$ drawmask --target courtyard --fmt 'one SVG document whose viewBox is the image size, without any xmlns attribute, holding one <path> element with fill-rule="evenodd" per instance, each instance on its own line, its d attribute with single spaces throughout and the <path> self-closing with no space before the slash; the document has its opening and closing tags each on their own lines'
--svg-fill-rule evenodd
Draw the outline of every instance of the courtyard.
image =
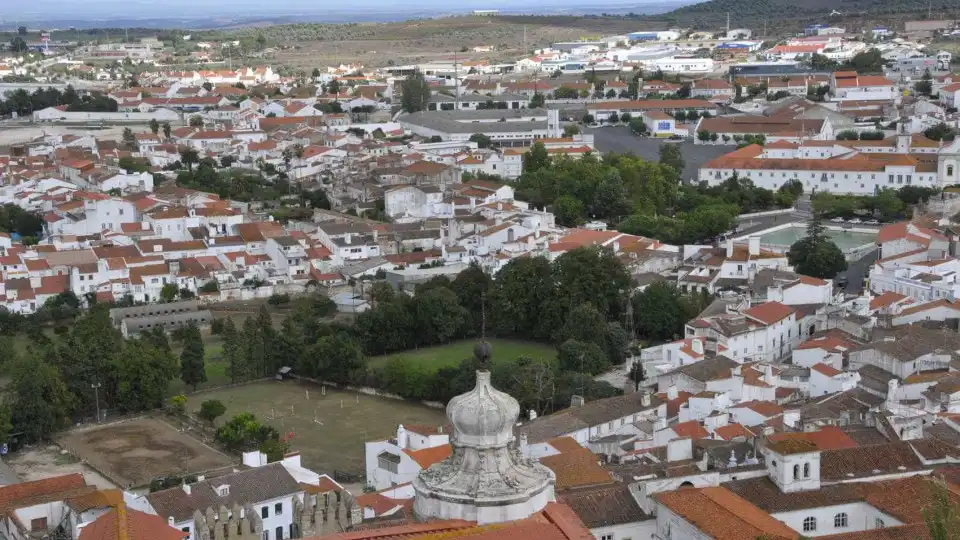
<svg viewBox="0 0 960 540">
<path fill-rule="evenodd" d="M 292 434 L 291 450 L 300 452 L 303 465 L 321 473 L 345 472 L 358 474 L 364 470 L 364 443 L 369 440 L 381 440 L 395 436 L 397 424 L 439 424 L 447 421 L 443 411 L 414 403 L 329 388 L 306 382 L 289 380 L 285 381 L 268 381 L 198 393 L 188 397 L 187 411 L 197 411 L 203 401 L 215 399 L 226 405 L 227 413 L 217 421 L 222 424 L 235 415 L 244 412 L 252 413 L 285 435 Z"/>
<path fill-rule="evenodd" d="M 105 474 L 116 483 L 125 488 L 143 486 L 158 477 L 191 473 L 202 473 L 233 465 L 234 459 L 212 448 L 158 419 L 150 418 L 139 418 L 111 424 L 80 428 L 64 433 L 57 441 L 62 447 Z"/>
</svg>

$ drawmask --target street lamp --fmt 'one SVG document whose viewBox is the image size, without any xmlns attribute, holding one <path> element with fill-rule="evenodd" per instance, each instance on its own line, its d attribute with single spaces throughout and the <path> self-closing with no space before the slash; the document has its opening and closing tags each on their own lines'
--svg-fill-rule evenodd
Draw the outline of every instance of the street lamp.
<svg viewBox="0 0 960 540">
<path fill-rule="evenodd" d="M 93 388 L 95 392 L 96 407 L 97 415 L 97 423 L 100 423 L 101 420 L 99 404 L 99 397 L 98 390 L 101 386 L 101 383 L 92 383 L 90 388 Z"/>
</svg>

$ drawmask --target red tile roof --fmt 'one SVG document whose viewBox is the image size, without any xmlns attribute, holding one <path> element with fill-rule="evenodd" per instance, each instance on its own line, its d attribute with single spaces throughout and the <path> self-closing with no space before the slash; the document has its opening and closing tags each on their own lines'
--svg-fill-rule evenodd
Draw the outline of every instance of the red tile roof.
<svg viewBox="0 0 960 540">
<path fill-rule="evenodd" d="M 125 504 L 121 503 L 114 509 L 104 514 L 82 529 L 79 536 L 79 540 L 180 540 L 189 537 L 188 533 L 170 526 L 165 519 L 158 516 L 126 508 Z"/>
<path fill-rule="evenodd" d="M 415 461 L 419 464 L 422 469 L 425 469 L 436 463 L 442 461 L 451 455 L 451 447 L 448 443 L 436 447 L 426 448 L 418 450 L 410 450 L 404 449 L 403 451 Z"/>
<path fill-rule="evenodd" d="M 743 314 L 762 323 L 769 325 L 776 323 L 788 317 L 796 311 L 792 307 L 776 302 L 768 302 L 750 308 L 744 311 Z"/>
<path fill-rule="evenodd" d="M 9 485 L 0 488 L 0 511 L 4 511 L 16 505 L 19 500 L 62 492 L 65 492 L 86 486 L 82 473 L 74 473 L 68 475 L 53 477 L 35 481 Z"/>
<path fill-rule="evenodd" d="M 709 487 L 698 489 L 687 489 L 655 494 L 654 497 L 665 507 L 699 529 L 709 537 L 718 540 L 738 540 L 763 537 L 771 540 L 796 539 L 799 535 L 786 525 L 724 487 Z"/>
<path fill-rule="evenodd" d="M 870 311 L 884 308 L 892 305 L 898 302 L 908 299 L 910 297 L 891 291 L 887 291 L 876 297 L 871 299 L 869 306 Z"/>
<path fill-rule="evenodd" d="M 670 427 L 679 438 L 689 438 L 696 440 L 710 437 L 709 436 L 709 432 L 696 420 L 690 420 L 690 421 L 679 423 Z"/>
<path fill-rule="evenodd" d="M 769 435 L 768 440 L 772 443 L 778 443 L 783 441 L 796 440 L 801 440 L 810 442 L 819 450 L 823 451 L 850 448 L 858 446 L 852 438 L 839 428 L 834 426 L 826 426 L 817 431 L 809 432 L 787 433 L 780 433 Z"/>
<path fill-rule="evenodd" d="M 810 368 L 828 377 L 833 377 L 842 373 L 843 372 L 833 367 L 823 363 L 817 363 Z"/>
</svg>

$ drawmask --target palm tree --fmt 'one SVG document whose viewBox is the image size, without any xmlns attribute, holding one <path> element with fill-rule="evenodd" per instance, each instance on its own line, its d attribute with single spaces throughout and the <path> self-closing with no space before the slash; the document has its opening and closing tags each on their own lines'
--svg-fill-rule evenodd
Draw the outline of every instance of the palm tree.
<svg viewBox="0 0 960 540">
<path fill-rule="evenodd" d="M 188 147 L 183 147 L 180 151 L 181 163 L 187 165 L 189 171 L 192 172 L 193 165 L 199 161 L 199 157 L 198 153 L 195 149 Z"/>
</svg>

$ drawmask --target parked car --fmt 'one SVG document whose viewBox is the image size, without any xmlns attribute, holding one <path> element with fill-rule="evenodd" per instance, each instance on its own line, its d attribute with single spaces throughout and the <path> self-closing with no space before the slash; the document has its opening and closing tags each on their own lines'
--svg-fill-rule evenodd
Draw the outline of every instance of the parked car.
<svg viewBox="0 0 960 540">
<path fill-rule="evenodd" d="M 861 219 L 857 218 L 853 218 L 849 220 L 848 223 L 853 224 L 860 224 L 864 222 Z"/>
<path fill-rule="evenodd" d="M 832 219 L 831 218 L 831 222 L 836 223 L 843 223 L 845 222 L 844 218 L 840 217 L 836 217 Z"/>
<path fill-rule="evenodd" d="M 872 219 L 865 221 L 864 224 L 871 225 L 878 225 L 880 224 L 879 220 L 875 219 Z"/>
</svg>

